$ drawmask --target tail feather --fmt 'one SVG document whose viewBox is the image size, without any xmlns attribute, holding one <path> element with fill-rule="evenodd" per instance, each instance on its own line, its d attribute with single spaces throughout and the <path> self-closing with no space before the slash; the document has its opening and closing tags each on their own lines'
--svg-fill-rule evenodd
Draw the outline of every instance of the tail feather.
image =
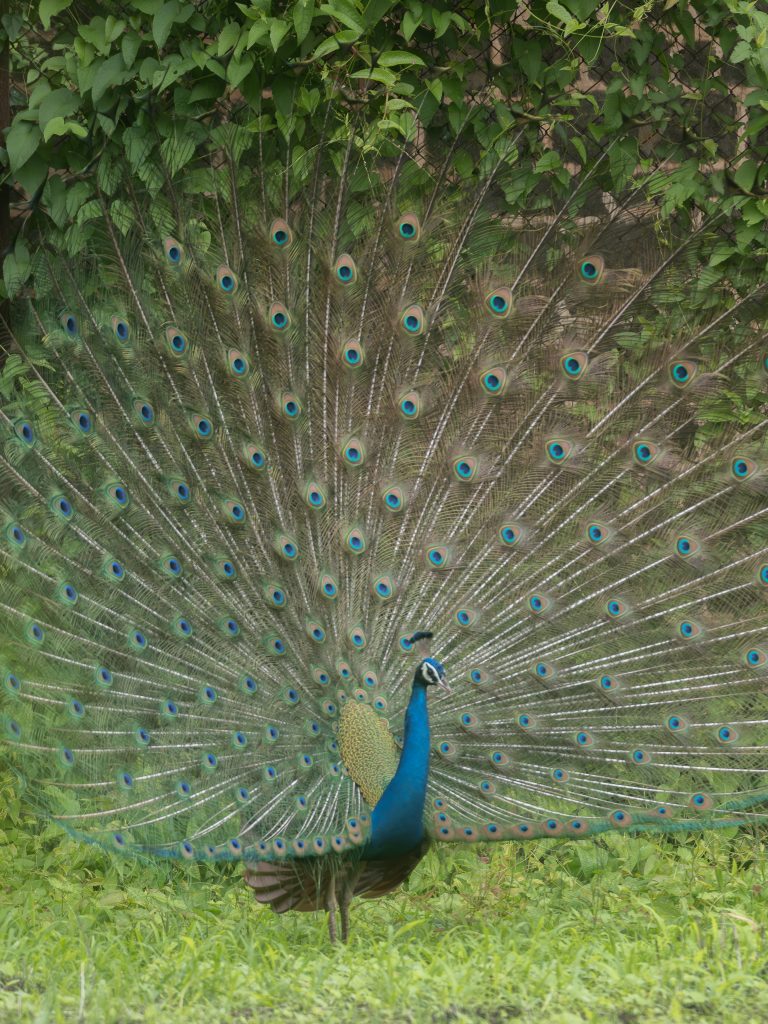
<svg viewBox="0 0 768 1024">
<path fill-rule="evenodd" d="M 109 848 L 184 857 L 247 858 L 254 894 L 279 910 L 322 903 L 314 868 L 288 867 L 364 843 L 367 811 L 392 773 L 413 658 L 408 639 L 418 628 L 434 631 L 453 689 L 430 697 L 434 744 L 427 825 L 437 840 L 595 834 L 606 829 L 709 827 L 766 816 L 768 721 L 762 703 L 768 659 L 764 282 L 711 261 L 720 226 L 715 219 L 663 218 L 655 199 L 665 170 L 613 197 L 594 189 L 595 168 L 572 181 L 569 196 L 544 210 L 546 181 L 535 177 L 525 195 L 508 152 L 472 195 L 450 184 L 450 158 L 434 178 L 403 153 L 380 175 L 352 135 L 340 144 L 340 177 L 319 169 L 304 183 L 261 176 L 257 151 L 232 127 L 216 135 L 207 165 L 156 199 L 132 198 L 131 224 L 105 208 L 77 261 L 40 253 L 34 291 L 19 306 L 0 388 L 0 670 L 4 737 L 42 811 Z M 339 725 L 342 705 L 364 704 L 379 722 L 368 745 Z M 368 864 L 355 879 L 357 891 L 382 892 L 406 870 Z"/>
</svg>

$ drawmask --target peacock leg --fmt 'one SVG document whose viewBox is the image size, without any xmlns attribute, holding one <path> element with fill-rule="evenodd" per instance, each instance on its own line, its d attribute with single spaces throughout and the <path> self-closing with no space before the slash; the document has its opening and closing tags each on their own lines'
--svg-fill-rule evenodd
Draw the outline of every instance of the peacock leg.
<svg viewBox="0 0 768 1024">
<path fill-rule="evenodd" d="M 336 911 L 338 904 L 335 885 L 335 878 L 331 875 L 326 891 L 326 899 L 325 903 L 328 914 L 328 919 L 329 935 L 331 943 L 335 943 L 337 938 L 336 925 Z"/>
<path fill-rule="evenodd" d="M 352 888 L 346 879 L 342 885 L 339 897 L 339 904 L 341 916 L 341 938 L 343 943 L 347 943 L 349 934 L 349 908 L 352 897 Z"/>
</svg>

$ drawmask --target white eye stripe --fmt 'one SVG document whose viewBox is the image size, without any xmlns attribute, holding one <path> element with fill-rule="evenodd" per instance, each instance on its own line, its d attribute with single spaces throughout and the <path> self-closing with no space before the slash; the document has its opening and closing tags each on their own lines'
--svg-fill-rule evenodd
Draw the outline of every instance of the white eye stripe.
<svg viewBox="0 0 768 1024">
<path fill-rule="evenodd" d="M 440 679 L 439 674 L 435 667 L 427 662 L 422 663 L 422 673 L 426 679 L 434 684 L 438 684 Z"/>
</svg>

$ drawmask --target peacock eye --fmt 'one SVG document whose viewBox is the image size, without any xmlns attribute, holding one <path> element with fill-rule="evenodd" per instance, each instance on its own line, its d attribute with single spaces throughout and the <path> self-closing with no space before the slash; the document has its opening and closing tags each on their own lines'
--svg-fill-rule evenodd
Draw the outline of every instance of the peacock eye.
<svg viewBox="0 0 768 1024">
<path fill-rule="evenodd" d="M 382 495 L 382 499 L 385 506 L 388 510 L 395 512 L 401 511 L 405 505 L 405 492 L 400 488 L 396 486 L 392 486 L 385 489 Z"/>
<path fill-rule="evenodd" d="M 300 416 L 303 410 L 302 403 L 296 394 L 292 392 L 284 392 L 281 397 L 280 406 L 281 412 L 285 418 L 291 421 L 297 420 Z"/>
<path fill-rule="evenodd" d="M 286 604 L 287 598 L 284 590 L 279 586 L 272 584 L 266 584 L 262 590 L 268 603 L 275 608 L 283 608 Z"/>
<path fill-rule="evenodd" d="M 114 337 L 120 345 L 125 345 L 130 339 L 131 330 L 127 321 L 121 317 L 117 316 L 113 316 L 111 320 L 112 332 Z"/>
<path fill-rule="evenodd" d="M 94 422 L 92 414 L 88 410 L 82 409 L 78 409 L 73 411 L 70 415 L 71 420 L 78 432 L 85 436 L 91 435 L 94 430 Z"/>
<path fill-rule="evenodd" d="M 305 485 L 304 492 L 304 499 L 307 505 L 313 509 L 322 509 L 327 504 L 327 496 L 324 488 L 318 482 L 311 481 Z"/>
<path fill-rule="evenodd" d="M 430 568 L 443 569 L 450 563 L 450 552 L 447 546 L 438 545 L 428 548 L 425 553 L 427 563 Z"/>
<path fill-rule="evenodd" d="M 470 482 L 476 477 L 479 464 L 477 458 L 470 456 L 464 456 L 454 460 L 453 465 L 453 472 L 456 478 L 462 482 Z"/>
<path fill-rule="evenodd" d="M 239 286 L 238 278 L 230 267 L 226 265 L 222 265 L 217 269 L 216 278 L 217 284 L 220 290 L 226 294 L 234 294 Z"/>
<path fill-rule="evenodd" d="M 609 618 L 616 619 L 623 617 L 628 612 L 628 607 L 623 600 L 616 598 L 611 598 L 604 604 L 604 609 Z"/>
<path fill-rule="evenodd" d="M 77 318 L 73 313 L 64 313 L 60 318 L 60 323 L 66 334 L 70 337 L 76 337 L 79 331 L 79 326 Z"/>
<path fill-rule="evenodd" d="M 420 237 L 421 229 L 420 222 L 415 214 L 409 213 L 402 216 L 397 223 L 397 231 L 400 238 L 406 241 L 416 241 Z"/>
<path fill-rule="evenodd" d="M 222 507 L 225 518 L 232 524 L 241 524 L 247 520 L 247 514 L 245 508 L 242 502 L 235 498 L 230 498 L 225 500 Z"/>
<path fill-rule="evenodd" d="M 686 640 L 693 639 L 701 635 L 702 631 L 701 626 L 697 623 L 691 620 L 684 620 L 677 625 L 677 635 Z"/>
<path fill-rule="evenodd" d="M 507 385 L 508 377 L 507 372 L 502 366 L 494 366 L 482 372 L 480 376 L 480 383 L 484 392 L 490 396 L 497 397 L 504 393 Z"/>
<path fill-rule="evenodd" d="M 348 631 L 347 635 L 350 642 L 355 649 L 360 650 L 364 649 L 367 643 L 366 633 L 361 626 L 354 626 Z"/>
<path fill-rule="evenodd" d="M 682 389 L 689 385 L 696 375 L 698 368 L 698 364 L 692 360 L 679 360 L 669 363 L 669 376 L 672 383 L 677 387 Z"/>
<path fill-rule="evenodd" d="M 357 270 L 355 262 L 350 255 L 345 253 L 339 256 L 334 265 L 334 274 L 337 281 L 343 285 L 348 285 L 355 282 L 357 278 Z"/>
<path fill-rule="evenodd" d="M 560 361 L 561 368 L 566 378 L 570 380 L 579 380 L 584 374 L 588 366 L 589 358 L 586 352 L 577 351 L 565 354 Z"/>
<path fill-rule="evenodd" d="M 257 471 L 262 471 L 266 466 L 267 461 L 264 449 L 259 445 L 248 442 L 245 442 L 241 449 L 243 460 L 248 467 Z"/>
<path fill-rule="evenodd" d="M 288 328 L 290 324 L 290 317 L 287 308 L 280 303 L 273 303 L 269 309 L 269 317 L 270 323 L 275 330 L 282 331 Z"/>
<path fill-rule="evenodd" d="M 237 378 L 242 378 L 248 375 L 250 368 L 250 363 L 245 353 L 240 350 L 234 349 L 230 349 L 227 354 L 227 366 L 231 375 Z"/>
<path fill-rule="evenodd" d="M 535 615 L 539 615 L 547 611 L 551 606 L 551 600 L 545 595 L 537 593 L 530 596 L 527 601 L 529 611 Z"/>
<path fill-rule="evenodd" d="M 456 610 L 454 614 L 454 620 L 461 628 L 469 628 L 478 622 L 479 614 L 476 610 L 469 608 L 463 607 Z"/>
<path fill-rule="evenodd" d="M 586 535 L 589 542 L 596 546 L 603 544 L 609 538 L 609 530 L 604 524 L 597 522 L 592 522 L 587 525 L 586 531 Z"/>
<path fill-rule="evenodd" d="M 485 303 L 487 309 L 490 314 L 496 318 L 502 319 L 508 317 L 512 309 L 512 293 L 509 288 L 503 287 L 494 290 L 486 296 Z"/>
<path fill-rule="evenodd" d="M 552 438 L 547 441 L 545 446 L 546 456 L 551 463 L 558 465 L 565 463 L 570 458 L 573 453 L 574 447 L 571 441 L 564 438 Z"/>
<path fill-rule="evenodd" d="M 189 343 L 185 334 L 176 326 L 171 326 L 166 329 L 165 336 L 169 352 L 174 356 L 178 357 L 183 355 L 187 352 Z"/>
<path fill-rule="evenodd" d="M 365 351 L 362 345 L 357 341 L 348 341 L 342 348 L 341 353 L 341 357 L 344 364 L 350 368 L 356 369 L 362 366 L 365 361 Z"/>
<path fill-rule="evenodd" d="M 421 399 L 419 393 L 415 391 L 409 391 L 398 398 L 398 409 L 401 415 L 407 420 L 414 420 L 418 418 L 421 412 Z"/>
<path fill-rule="evenodd" d="M 374 578 L 371 584 L 372 595 L 378 600 L 383 603 L 393 598 L 395 594 L 395 586 L 393 578 L 389 575 L 385 575 Z"/>
<path fill-rule="evenodd" d="M 27 420 L 19 420 L 14 423 L 14 431 L 18 439 L 22 441 L 28 446 L 34 445 L 35 439 L 35 434 L 32 426 Z"/>
<path fill-rule="evenodd" d="M 326 631 L 320 623 L 314 620 L 308 620 L 305 625 L 305 630 L 308 637 L 315 643 L 324 643 L 326 636 Z"/>
<path fill-rule="evenodd" d="M 536 661 L 531 667 L 532 674 L 540 681 L 550 683 L 556 679 L 557 675 L 557 669 L 553 664 L 547 661 Z"/>
<path fill-rule="evenodd" d="M 167 237 L 163 243 L 165 257 L 169 265 L 173 267 L 179 267 L 182 263 L 184 256 L 184 250 L 181 244 L 173 237 Z"/>
<path fill-rule="evenodd" d="M 341 456 L 346 465 L 352 467 L 356 468 L 360 466 L 364 463 L 366 456 L 366 448 L 361 438 L 353 436 L 344 441 L 341 447 Z"/>
<path fill-rule="evenodd" d="M 591 255 L 584 258 L 579 265 L 579 272 L 581 280 L 588 284 L 593 285 L 598 283 L 603 279 L 605 271 L 605 262 L 601 256 L 597 255 Z"/>
<path fill-rule="evenodd" d="M 749 668 L 761 668 L 768 663 L 768 652 L 759 647 L 747 649 L 744 653 L 744 661 Z"/>
<path fill-rule="evenodd" d="M 149 402 L 141 398 L 134 398 L 132 401 L 132 406 L 135 418 L 139 425 L 144 426 L 148 426 L 153 424 L 155 420 L 155 415 L 153 407 Z"/>
<path fill-rule="evenodd" d="M 425 319 L 424 312 L 421 306 L 417 305 L 410 305 L 402 312 L 400 322 L 406 333 L 412 336 L 419 336 L 424 330 Z"/>
<path fill-rule="evenodd" d="M 270 240 L 277 248 L 287 248 L 293 242 L 293 236 L 288 224 L 285 220 L 278 218 L 272 222 L 270 229 Z"/>
<path fill-rule="evenodd" d="M 736 456 L 731 460 L 730 467 L 730 471 L 733 478 L 739 481 L 747 480 L 757 472 L 758 466 L 753 460 L 745 456 Z"/>
<path fill-rule="evenodd" d="M 213 435 L 214 431 L 212 421 L 207 417 L 200 414 L 192 414 L 190 421 L 196 437 L 201 440 L 209 440 Z"/>
<path fill-rule="evenodd" d="M 295 560 L 299 555 L 299 548 L 296 540 L 292 537 L 280 534 L 275 538 L 275 547 L 278 554 L 283 558 L 289 561 Z"/>
<path fill-rule="evenodd" d="M 644 466 L 649 465 L 656 461 L 660 454 L 660 450 L 657 445 L 650 441 L 645 440 L 641 440 L 634 443 L 632 450 L 633 460 L 639 465 Z"/>
<path fill-rule="evenodd" d="M 518 544 L 522 535 L 522 529 L 516 524 L 504 524 L 499 528 L 498 537 L 501 544 L 506 547 L 512 547 Z"/>
<path fill-rule="evenodd" d="M 342 532 L 342 539 L 344 546 L 348 552 L 355 555 L 359 555 L 365 552 L 367 544 L 364 532 L 359 528 L 355 527 Z"/>
<path fill-rule="evenodd" d="M 676 538 L 675 543 L 675 551 L 678 556 L 685 559 L 692 557 L 699 553 L 700 549 L 700 544 L 696 539 L 688 535 L 683 535 Z"/>
<path fill-rule="evenodd" d="M 172 577 L 178 577 L 182 575 L 183 569 L 180 559 L 172 555 L 169 555 L 162 559 L 160 563 L 161 571 Z"/>
</svg>

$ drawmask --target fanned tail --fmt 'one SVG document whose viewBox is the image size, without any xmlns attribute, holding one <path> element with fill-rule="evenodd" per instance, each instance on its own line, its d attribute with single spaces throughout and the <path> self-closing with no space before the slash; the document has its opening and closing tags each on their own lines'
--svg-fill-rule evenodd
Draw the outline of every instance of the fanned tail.
<svg viewBox="0 0 768 1024">
<path fill-rule="evenodd" d="M 656 201 L 665 172 L 614 197 L 599 192 L 590 173 L 573 178 L 565 200 L 542 196 L 546 178 L 519 176 L 519 151 L 506 145 L 474 194 L 402 155 L 380 174 L 351 135 L 338 147 L 338 177 L 319 166 L 310 183 L 265 180 L 249 134 L 230 126 L 214 135 L 209 165 L 156 196 L 102 211 L 80 259 L 69 266 L 41 251 L 23 321 L 17 322 L 2 378 L 0 485 L 3 728 L 9 751 L 40 808 L 74 832 L 116 849 L 176 856 L 272 861 L 249 876 L 258 898 L 281 910 L 319 902 L 317 858 L 363 846 L 370 808 L 391 774 L 413 665 L 412 633 L 431 629 L 453 688 L 429 699 L 434 745 L 428 814 L 431 834 L 438 840 L 592 834 L 611 828 L 687 829 L 755 820 L 766 816 L 766 667 L 768 660 L 764 283 L 719 270 L 717 220 L 662 217 Z M 354 882 L 373 896 L 402 878 L 371 861 Z M 339 757 L 339 721 L 347 732 L 350 765 Z M 310 858 L 306 872 L 280 861 Z"/>
</svg>

